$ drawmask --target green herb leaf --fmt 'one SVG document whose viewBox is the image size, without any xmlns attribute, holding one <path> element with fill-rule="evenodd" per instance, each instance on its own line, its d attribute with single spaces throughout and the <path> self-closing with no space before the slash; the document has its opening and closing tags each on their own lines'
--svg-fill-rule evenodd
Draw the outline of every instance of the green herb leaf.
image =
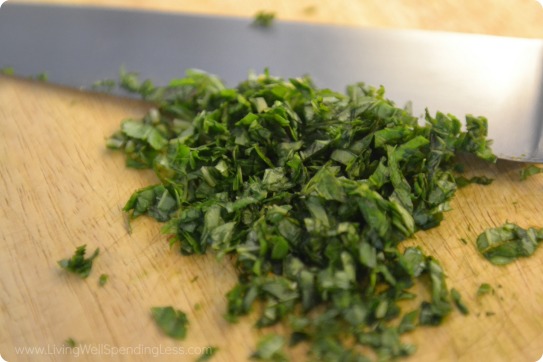
<svg viewBox="0 0 543 362">
<path fill-rule="evenodd" d="M 476 242 L 479 252 L 492 263 L 496 265 L 502 265 L 510 263 L 514 261 L 518 258 L 532 255 L 537 247 L 539 242 L 543 241 L 543 229 L 536 229 L 534 228 L 524 229 L 512 223 L 507 223 L 500 227 L 487 229 L 479 235 Z"/>
<path fill-rule="evenodd" d="M 71 348 L 73 348 L 77 346 L 78 344 L 74 339 L 70 337 L 71 338 L 66 339 L 64 343 L 67 346 Z"/>
<path fill-rule="evenodd" d="M 83 279 L 88 277 L 91 271 L 93 262 L 99 253 L 98 247 L 94 252 L 89 258 L 85 258 L 86 250 L 86 245 L 82 245 L 77 248 L 73 255 L 71 259 L 63 259 L 58 262 L 59 266 L 64 269 L 72 273 L 76 274 Z"/>
<path fill-rule="evenodd" d="M 216 353 L 219 349 L 218 347 L 209 346 L 204 348 L 204 352 L 194 361 L 197 362 L 203 362 L 211 360 Z"/>
<path fill-rule="evenodd" d="M 275 18 L 275 14 L 271 12 L 261 11 L 259 11 L 255 16 L 253 23 L 254 26 L 257 26 L 266 28 L 272 26 L 273 22 Z"/>
<path fill-rule="evenodd" d="M 471 184 L 490 185 L 493 181 L 493 179 L 488 178 L 485 176 L 474 176 L 470 178 L 467 178 L 463 176 L 459 176 L 454 178 L 458 187 L 461 188 L 465 187 Z"/>
<path fill-rule="evenodd" d="M 534 165 L 530 165 L 525 167 L 520 170 L 520 177 L 523 182 L 525 180 L 529 177 L 540 173 L 543 173 L 543 168 L 538 167 Z"/>
<path fill-rule="evenodd" d="M 126 204 L 123 209 L 126 212 L 130 212 L 133 218 L 143 215 L 147 215 L 152 217 L 159 221 L 166 221 L 170 219 L 171 214 L 177 210 L 178 206 L 178 202 L 175 196 L 167 189 L 162 185 L 154 185 L 141 189 L 134 193 Z"/>
<path fill-rule="evenodd" d="M 188 321 L 186 314 L 181 311 L 177 310 L 170 306 L 166 307 L 155 307 L 151 308 L 151 311 L 153 318 L 160 329 L 167 335 L 172 338 L 177 339 L 185 339 L 187 331 Z"/>
<path fill-rule="evenodd" d="M 453 287 L 450 292 L 451 296 L 452 299 L 455 305 L 461 313 L 465 315 L 469 314 L 469 310 L 462 300 L 460 293 L 455 289 Z"/>
<path fill-rule="evenodd" d="M 486 283 L 482 283 L 479 287 L 476 294 L 479 297 L 487 294 L 494 293 L 494 290 L 490 284 Z"/>
<path fill-rule="evenodd" d="M 109 280 L 109 276 L 106 274 L 101 274 L 99 278 L 99 285 L 103 287 L 108 281 Z"/>
<path fill-rule="evenodd" d="M 265 336 L 258 342 L 257 349 L 251 356 L 252 360 L 253 359 L 264 361 L 282 362 L 287 360 L 282 351 L 285 342 L 283 337 L 275 334 L 271 334 Z"/>
<path fill-rule="evenodd" d="M 16 73 L 15 72 L 13 67 L 2 67 L 4 68 L 0 68 L 0 74 L 5 75 L 12 76 Z"/>
<path fill-rule="evenodd" d="M 425 302 L 424 301 L 421 306 L 419 322 L 423 325 L 437 325 L 451 312 L 451 305 L 449 299 L 449 295 L 445 281 L 445 276 L 443 270 L 438 262 L 431 257 L 427 257 L 426 267 L 430 276 L 431 284 L 431 289 L 432 299 L 431 303 Z"/>
</svg>

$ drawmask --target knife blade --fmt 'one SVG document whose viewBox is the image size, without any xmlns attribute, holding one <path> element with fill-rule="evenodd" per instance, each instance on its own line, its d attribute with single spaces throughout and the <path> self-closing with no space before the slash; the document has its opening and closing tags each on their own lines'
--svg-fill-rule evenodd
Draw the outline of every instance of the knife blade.
<svg viewBox="0 0 543 362">
<path fill-rule="evenodd" d="M 489 138 L 494 139 L 493 150 L 499 158 L 543 163 L 543 40 L 414 30 L 395 30 L 316 25 L 278 21 L 270 28 L 251 27 L 252 19 L 217 17 L 110 8 L 6 3 L 0 8 L 0 68 L 13 67 L 17 75 L 30 76 L 46 72 L 50 82 L 86 89 L 100 79 L 117 79 L 120 67 L 139 73 L 142 79 L 151 79 L 156 84 L 167 84 L 171 79 L 183 76 L 186 69 L 196 68 L 218 75 L 231 87 L 245 79 L 250 70 L 259 72 L 268 67 L 272 74 L 287 78 L 310 75 L 318 86 L 341 91 L 346 85 L 361 81 L 375 86 L 384 85 L 389 98 L 400 104 L 411 101 L 414 114 L 421 117 L 427 107 L 431 113 L 439 110 L 462 118 L 465 114 L 483 115 L 489 119 Z"/>
</svg>

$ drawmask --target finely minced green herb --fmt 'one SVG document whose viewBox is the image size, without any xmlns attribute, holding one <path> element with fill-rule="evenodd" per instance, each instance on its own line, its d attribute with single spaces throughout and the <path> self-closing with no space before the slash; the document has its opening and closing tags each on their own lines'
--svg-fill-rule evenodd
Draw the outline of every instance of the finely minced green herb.
<svg viewBox="0 0 543 362">
<path fill-rule="evenodd" d="M 12 67 L 2 67 L 4 68 L 0 68 L 0 74 L 4 75 L 8 75 L 11 76 L 15 74 L 14 68 Z"/>
<path fill-rule="evenodd" d="M 493 181 L 494 180 L 485 176 L 476 176 L 469 178 L 467 178 L 463 176 L 455 176 L 455 181 L 458 187 L 462 188 L 471 184 L 490 185 Z"/>
<path fill-rule="evenodd" d="M 67 339 L 66 339 L 64 343 L 67 346 L 71 348 L 72 348 L 76 347 L 78 343 L 72 338 L 71 337 Z"/>
<path fill-rule="evenodd" d="M 399 251 L 398 245 L 417 231 L 438 226 L 457 188 L 454 172 L 459 152 L 472 154 L 489 162 L 496 161 L 487 138 L 487 121 L 484 117 L 466 116 L 466 130 L 453 115 L 426 112 L 424 126 L 407 109 L 398 107 L 385 97 L 384 90 L 360 83 L 349 86 L 345 94 L 317 88 L 308 77 L 285 80 L 268 74 L 253 75 L 234 88 L 228 88 L 214 75 L 190 70 L 184 78 L 174 80 L 166 87 L 153 88 L 150 82 L 140 82 L 136 74 L 123 71 L 121 76 L 124 89 L 139 94 L 156 105 L 141 120 L 127 119 L 107 143 L 107 147 L 125 152 L 127 167 L 152 168 L 161 182 L 135 192 L 123 209 L 134 218 L 144 214 L 166 223 L 163 230 L 184 255 L 203 254 L 210 250 L 220 257 L 232 254 L 239 274 L 239 281 L 227 294 L 226 318 L 233 322 L 252 311 L 257 301 L 261 306 L 256 326 L 265 327 L 287 322 L 292 332 L 290 344 L 309 343 L 309 358 L 319 360 L 352 360 L 361 358 L 358 346 L 369 346 L 383 360 L 412 354 L 416 347 L 402 342 L 401 335 L 420 325 L 437 325 L 451 312 L 453 301 L 460 298 L 451 296 L 440 263 L 415 246 Z M 427 281 L 430 298 L 422 301 L 420 307 L 407 313 L 402 310 L 402 301 L 414 298 L 408 291 L 421 277 Z M 266 338 L 257 348 L 255 356 L 282 359 L 281 349 L 287 339 L 278 335 Z"/>
<path fill-rule="evenodd" d="M 127 72 L 123 66 L 120 71 L 119 82 L 119 87 L 124 90 L 130 93 L 135 93 L 140 95 L 143 99 L 147 99 L 151 93 L 155 92 L 155 88 L 153 84 L 150 80 L 146 80 L 141 83 L 138 78 L 138 74 L 134 72 Z M 103 86 L 107 87 L 111 90 L 112 83 L 105 79 L 105 83 L 101 84 L 97 84 Z"/>
<path fill-rule="evenodd" d="M 271 12 L 263 11 L 259 11 L 255 16 L 253 21 L 253 25 L 255 26 L 264 27 L 264 28 L 272 26 L 275 18 L 275 13 Z"/>
<path fill-rule="evenodd" d="M 451 296 L 455 304 L 455 305 L 461 313 L 465 315 L 469 314 L 469 310 L 468 308 L 462 300 L 460 293 L 455 289 L 454 288 L 450 290 Z"/>
<path fill-rule="evenodd" d="M 490 228 L 479 235 L 476 242 L 479 252 L 492 263 L 498 265 L 502 265 L 510 263 L 521 257 L 526 257 L 532 255 L 543 239 L 543 228 L 539 229 L 533 228 L 524 229 L 513 223 L 506 223 L 500 227 Z"/>
<path fill-rule="evenodd" d="M 94 91 L 106 92 L 111 92 L 116 88 L 117 84 L 117 82 L 113 79 L 104 79 L 93 83 L 90 88 Z"/>
<path fill-rule="evenodd" d="M 109 280 L 109 276 L 106 274 L 101 274 L 99 278 L 99 284 L 100 286 L 104 286 L 108 281 Z"/>
<path fill-rule="evenodd" d="M 477 294 L 478 297 L 488 294 L 492 293 L 493 295 L 494 291 L 494 290 L 490 284 L 486 283 L 482 283 L 479 287 L 476 294 Z"/>
<path fill-rule="evenodd" d="M 203 362 L 211 360 L 215 355 L 219 349 L 218 347 L 210 346 L 205 348 L 204 347 L 204 352 L 194 361 L 197 362 Z"/>
<path fill-rule="evenodd" d="M 156 323 L 159 328 L 167 335 L 172 338 L 177 339 L 184 339 L 186 336 L 188 324 L 188 320 L 185 313 L 170 306 L 165 307 L 155 307 L 151 308 L 152 316 Z"/>
<path fill-rule="evenodd" d="M 526 167 L 525 167 L 520 170 L 520 177 L 522 181 L 526 180 L 528 177 L 541 173 L 543 173 L 543 168 L 538 167 L 534 165 L 530 165 Z"/>
<path fill-rule="evenodd" d="M 35 79 L 42 82 L 47 82 L 48 80 L 48 74 L 45 72 L 43 72 L 36 75 Z"/>
<path fill-rule="evenodd" d="M 99 255 L 99 249 L 97 248 L 94 252 L 89 258 L 85 258 L 86 250 L 86 245 L 82 245 L 77 248 L 73 255 L 71 259 L 63 259 L 58 262 L 59 266 L 64 269 L 79 276 L 84 279 L 88 277 L 91 271 L 93 262 L 95 258 Z"/>
</svg>

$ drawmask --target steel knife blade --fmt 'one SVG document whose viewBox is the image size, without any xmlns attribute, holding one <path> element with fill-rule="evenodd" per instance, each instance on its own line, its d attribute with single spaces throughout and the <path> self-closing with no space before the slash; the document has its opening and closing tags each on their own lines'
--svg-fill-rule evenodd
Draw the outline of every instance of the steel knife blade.
<svg viewBox="0 0 543 362">
<path fill-rule="evenodd" d="M 432 114 L 437 110 L 455 115 L 462 119 L 465 114 L 482 115 L 489 119 L 489 138 L 494 140 L 493 149 L 499 158 L 543 163 L 543 40 L 441 32 L 361 28 L 276 21 L 272 27 L 263 29 L 251 26 L 252 19 L 208 16 L 96 7 L 4 3 L 0 10 L 0 68 L 12 67 L 17 75 L 30 76 L 46 72 L 50 82 L 86 89 L 100 79 L 117 79 L 121 66 L 157 84 L 167 84 L 169 80 L 183 76 L 186 69 L 197 68 L 217 75 L 232 87 L 245 78 L 250 70 L 259 72 L 268 67 L 272 74 L 286 78 L 310 75 L 318 86 L 343 91 L 346 85 L 361 82 L 386 88 L 387 96 L 398 104 L 412 100 L 414 115 L 422 115 L 427 107 Z"/>
</svg>

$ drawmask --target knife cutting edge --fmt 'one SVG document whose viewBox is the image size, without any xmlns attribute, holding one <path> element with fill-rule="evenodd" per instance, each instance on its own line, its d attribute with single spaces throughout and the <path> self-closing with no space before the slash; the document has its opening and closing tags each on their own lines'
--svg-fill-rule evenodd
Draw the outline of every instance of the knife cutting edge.
<svg viewBox="0 0 543 362">
<path fill-rule="evenodd" d="M 489 138 L 493 140 L 493 150 L 499 158 L 530 162 L 543 162 L 543 40 L 414 30 L 391 30 L 320 25 L 276 21 L 273 27 L 266 29 L 251 28 L 251 19 L 202 16 L 110 8 L 52 5 L 17 4 L 5 3 L 0 10 L 0 68 L 12 67 L 17 75 L 30 76 L 46 72 L 50 82 L 86 89 L 100 79 L 116 79 L 121 66 L 157 84 L 167 84 L 169 80 L 182 76 L 186 69 L 197 68 L 217 75 L 231 86 L 246 78 L 248 72 L 269 68 L 271 73 L 285 78 L 310 75 L 318 86 L 342 91 L 346 85 L 361 81 L 375 86 L 384 85 L 388 97 L 399 104 L 412 101 L 414 115 L 422 115 L 426 107 L 432 113 L 439 110 L 462 118 L 465 114 L 483 115 L 489 119 Z"/>
</svg>

